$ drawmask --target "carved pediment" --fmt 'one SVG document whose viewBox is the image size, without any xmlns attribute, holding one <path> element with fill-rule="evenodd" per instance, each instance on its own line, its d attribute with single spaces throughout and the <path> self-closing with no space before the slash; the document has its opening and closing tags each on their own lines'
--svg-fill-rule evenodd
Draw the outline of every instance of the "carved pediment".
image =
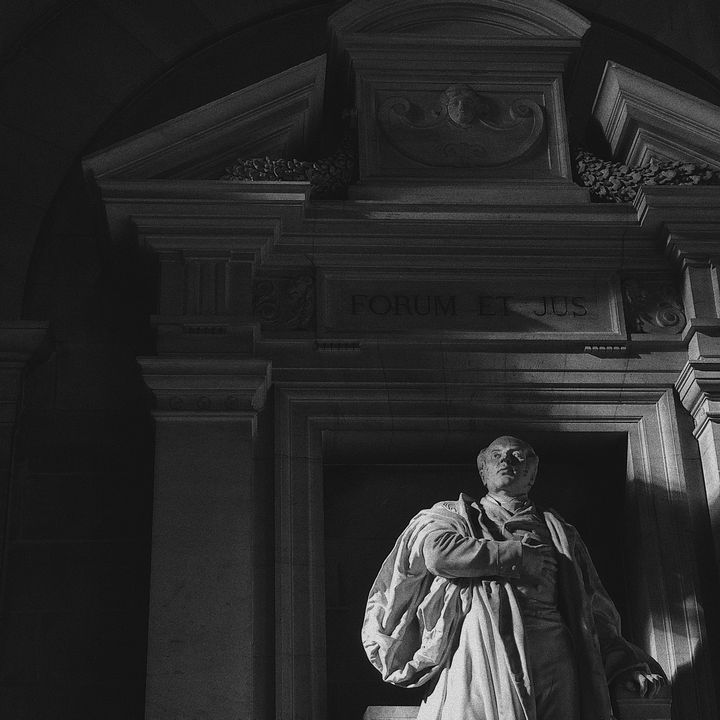
<svg viewBox="0 0 720 720">
<path fill-rule="evenodd" d="M 98 179 L 217 179 L 239 157 L 286 157 L 301 156 L 317 131 L 322 115 L 326 57 L 322 55 L 164 123 L 83 159 L 83 167 Z"/>
</svg>

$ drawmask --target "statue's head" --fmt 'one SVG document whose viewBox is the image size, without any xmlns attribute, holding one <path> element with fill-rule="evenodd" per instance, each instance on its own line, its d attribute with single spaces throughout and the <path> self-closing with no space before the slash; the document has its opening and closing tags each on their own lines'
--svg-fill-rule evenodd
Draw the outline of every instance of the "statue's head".
<svg viewBox="0 0 720 720">
<path fill-rule="evenodd" d="M 441 102 L 446 108 L 448 117 L 454 124 L 464 128 L 469 127 L 481 113 L 482 103 L 480 99 L 473 89 L 467 85 L 451 85 L 443 93 L 441 97 Z"/>
<path fill-rule="evenodd" d="M 477 457 L 477 466 L 482 482 L 490 492 L 503 492 L 509 495 L 520 495 L 527 494 L 534 483 L 537 473 L 539 460 L 532 447 L 523 440 L 510 436 L 501 436 L 496 439 L 480 452 Z"/>
</svg>

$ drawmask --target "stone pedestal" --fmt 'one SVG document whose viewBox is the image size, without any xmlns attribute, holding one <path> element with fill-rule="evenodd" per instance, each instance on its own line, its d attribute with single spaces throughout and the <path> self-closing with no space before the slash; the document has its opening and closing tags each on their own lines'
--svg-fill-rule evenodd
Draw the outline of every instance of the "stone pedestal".
<svg viewBox="0 0 720 720">
<path fill-rule="evenodd" d="M 258 411 L 262 407 L 269 378 L 269 364 L 251 360 L 223 360 L 150 358 L 141 360 L 147 384 L 156 393 L 156 443 L 146 707 L 147 720 L 186 718 L 212 718 L 231 720 L 257 712 L 254 679 L 256 665 L 255 586 L 255 433 Z"/>
</svg>

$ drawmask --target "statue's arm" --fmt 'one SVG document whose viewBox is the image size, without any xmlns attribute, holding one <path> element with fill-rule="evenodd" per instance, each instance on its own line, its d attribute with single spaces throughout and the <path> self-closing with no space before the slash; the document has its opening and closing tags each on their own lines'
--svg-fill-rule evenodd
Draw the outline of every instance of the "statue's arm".
<svg viewBox="0 0 720 720">
<path fill-rule="evenodd" d="M 523 568 L 523 544 L 519 541 L 499 541 L 473 538 L 451 529 L 437 529 L 427 533 L 423 543 L 423 553 L 427 569 L 434 575 L 447 578 L 465 578 L 499 576 L 511 578 L 517 578 L 521 576 Z"/>
<path fill-rule="evenodd" d="M 582 568 L 586 591 L 589 596 L 595 628 L 599 642 L 607 679 L 609 683 L 619 682 L 632 685 L 644 696 L 652 696 L 668 680 L 658 662 L 642 650 L 622 637 L 619 613 L 601 582 L 587 549 L 580 537 L 576 534 L 575 551 Z"/>
</svg>

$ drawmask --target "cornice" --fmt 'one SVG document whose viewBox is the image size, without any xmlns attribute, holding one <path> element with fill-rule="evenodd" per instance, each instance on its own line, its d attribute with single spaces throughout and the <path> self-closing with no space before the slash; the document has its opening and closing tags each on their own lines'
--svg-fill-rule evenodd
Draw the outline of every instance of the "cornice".
<svg viewBox="0 0 720 720">
<path fill-rule="evenodd" d="M 720 108 L 677 89 L 614 62 L 610 61 L 606 65 L 593 108 L 593 115 L 601 126 L 615 158 L 629 165 L 646 165 L 652 157 L 659 161 L 670 160 L 706 163 L 714 167 L 720 167 Z"/>
</svg>

